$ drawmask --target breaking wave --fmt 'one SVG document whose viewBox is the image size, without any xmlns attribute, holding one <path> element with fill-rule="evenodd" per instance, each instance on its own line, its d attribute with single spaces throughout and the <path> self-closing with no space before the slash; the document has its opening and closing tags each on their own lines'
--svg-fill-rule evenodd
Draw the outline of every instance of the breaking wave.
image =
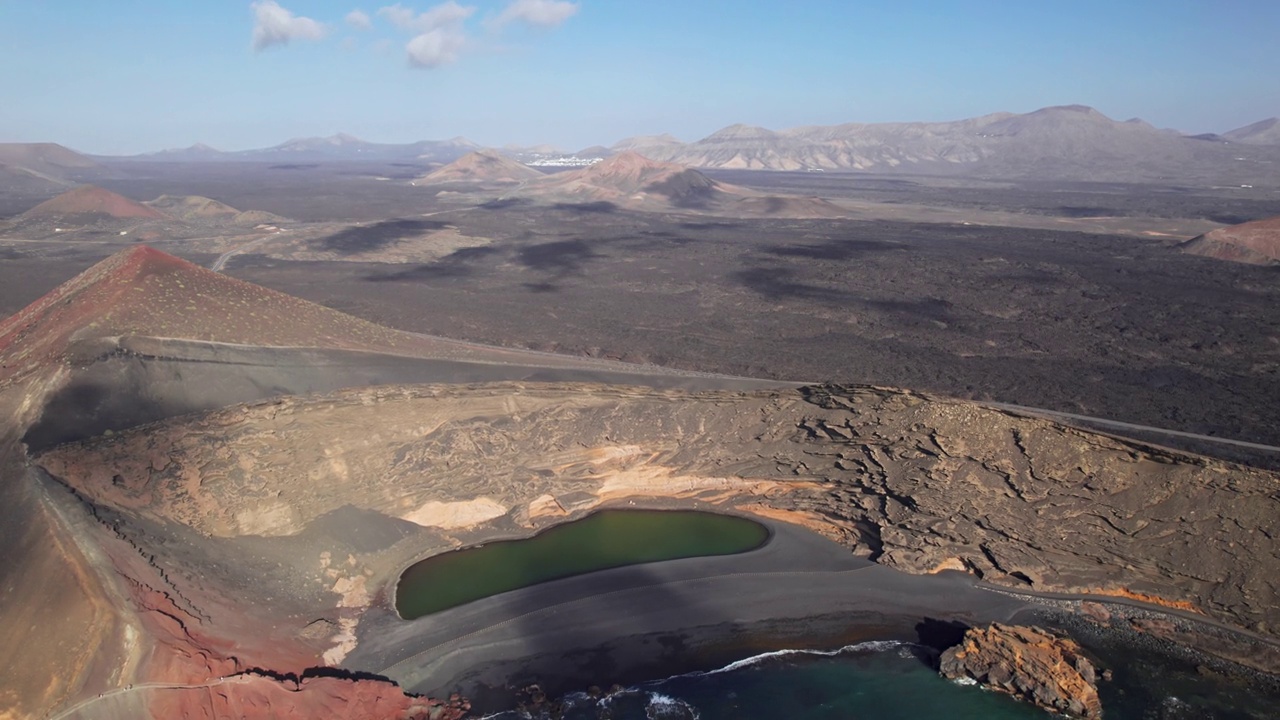
<svg viewBox="0 0 1280 720">
<path fill-rule="evenodd" d="M 915 647 L 910 643 L 899 641 L 868 641 L 849 645 L 833 650 L 785 649 L 763 653 L 730 663 L 720 668 L 708 671 L 696 671 L 673 676 L 659 680 L 646 682 L 641 686 L 650 686 L 682 678 L 702 677 L 731 672 L 782 657 L 796 656 L 835 657 L 843 654 L 881 652 L 897 649 Z"/>
</svg>

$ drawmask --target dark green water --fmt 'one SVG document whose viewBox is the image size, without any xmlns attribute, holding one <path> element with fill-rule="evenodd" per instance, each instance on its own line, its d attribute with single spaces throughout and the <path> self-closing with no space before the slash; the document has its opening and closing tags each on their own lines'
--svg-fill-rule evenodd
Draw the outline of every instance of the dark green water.
<svg viewBox="0 0 1280 720">
<path fill-rule="evenodd" d="M 745 518 L 694 511 L 654 511 L 608 510 L 547 530 L 528 540 L 498 542 L 431 557 L 408 568 L 401 577 L 396 592 L 396 608 L 402 618 L 413 619 L 493 595 L 552 580 L 611 568 L 683 558 L 736 554 L 760 547 L 768 540 L 768 529 Z"/>
</svg>

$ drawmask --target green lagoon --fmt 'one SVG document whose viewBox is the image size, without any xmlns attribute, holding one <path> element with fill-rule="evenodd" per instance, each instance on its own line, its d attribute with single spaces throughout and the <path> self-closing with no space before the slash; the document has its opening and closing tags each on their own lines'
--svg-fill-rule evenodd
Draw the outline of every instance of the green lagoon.
<svg viewBox="0 0 1280 720">
<path fill-rule="evenodd" d="M 413 619 L 493 595 L 554 580 L 612 568 L 684 558 L 736 554 L 762 547 L 770 536 L 766 526 L 741 517 L 694 511 L 604 510 L 577 521 L 553 527 L 529 539 L 497 542 L 442 554 L 414 564 L 403 573 L 397 587 L 395 602 L 400 617 Z"/>
</svg>

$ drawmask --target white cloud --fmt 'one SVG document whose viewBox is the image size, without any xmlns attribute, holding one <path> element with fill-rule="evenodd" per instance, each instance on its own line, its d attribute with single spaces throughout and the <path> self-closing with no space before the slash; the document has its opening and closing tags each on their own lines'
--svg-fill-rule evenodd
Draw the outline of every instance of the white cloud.
<svg viewBox="0 0 1280 720">
<path fill-rule="evenodd" d="M 465 35 L 456 29 L 450 28 L 437 28 L 416 36 L 406 46 L 410 64 L 416 67 L 429 69 L 452 63 L 457 59 L 458 53 L 466 42 Z"/>
<path fill-rule="evenodd" d="M 394 25 L 403 29 L 411 29 L 413 23 L 416 17 L 416 13 L 411 9 L 399 4 L 382 7 L 377 12 L 377 14 L 387 19 Z"/>
<path fill-rule="evenodd" d="M 378 14 L 384 17 L 401 29 L 416 32 L 420 34 L 447 27 L 457 28 L 477 10 L 474 6 L 464 6 L 453 0 L 448 0 L 417 14 L 413 9 L 400 4 L 383 7 L 378 10 Z"/>
<path fill-rule="evenodd" d="M 434 68 L 454 62 L 467 42 L 464 22 L 476 12 L 475 6 L 464 6 L 453 0 L 448 0 L 419 13 L 401 4 L 381 7 L 377 13 L 399 28 L 416 34 L 405 47 L 410 65 L 420 68 Z"/>
<path fill-rule="evenodd" d="M 354 9 L 345 16 L 345 22 L 351 27 L 355 29 L 364 31 L 372 29 L 372 20 L 368 14 L 358 9 Z"/>
<path fill-rule="evenodd" d="M 252 46 L 255 51 L 260 51 L 275 45 L 285 45 L 294 39 L 311 40 L 319 40 L 327 34 L 327 28 L 321 23 L 310 18 L 295 15 L 272 0 L 262 0 L 251 3 L 251 7 L 255 20 L 252 36 Z"/>
<path fill-rule="evenodd" d="M 579 3 L 563 0 L 513 0 L 497 17 L 494 22 L 500 26 L 517 20 L 534 26 L 548 28 L 559 26 L 579 11 Z"/>
</svg>

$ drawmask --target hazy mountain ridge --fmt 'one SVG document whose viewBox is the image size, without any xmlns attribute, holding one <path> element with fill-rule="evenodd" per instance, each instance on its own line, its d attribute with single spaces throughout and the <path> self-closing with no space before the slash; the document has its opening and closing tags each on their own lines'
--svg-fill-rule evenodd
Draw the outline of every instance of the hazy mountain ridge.
<svg viewBox="0 0 1280 720">
<path fill-rule="evenodd" d="M 1280 185 L 1280 119 L 1272 118 L 1223 133 L 1191 136 L 1156 127 L 1140 119 L 1117 121 L 1085 105 L 1054 106 L 1023 114 L 1001 112 L 949 122 L 848 123 L 829 126 L 804 126 L 780 130 L 734 123 L 695 142 L 683 142 L 669 134 L 627 137 L 606 148 L 597 145 L 578 152 L 578 157 L 605 157 L 632 150 L 653 159 L 693 168 L 804 171 L 906 172 L 986 177 L 1111 181 L 1206 182 L 1231 185 Z M 363 161 L 450 163 L 482 147 L 463 137 L 407 143 L 375 143 L 342 133 L 326 137 L 295 138 L 268 148 L 223 152 L 204 144 L 128 157 L 87 157 L 56 145 L 0 144 L 0 179 L 15 183 L 60 183 L 67 170 L 92 171 L 101 161 L 326 163 Z M 518 160 L 552 154 L 552 145 L 507 148 L 497 151 Z"/>
<path fill-rule="evenodd" d="M 186 148 L 172 149 L 123 157 L 103 158 L 114 160 L 137 161 L 216 161 L 301 162 L 394 161 L 410 161 L 421 160 L 450 162 L 481 146 L 461 136 L 446 140 L 425 140 L 408 143 L 380 143 L 367 141 L 346 133 L 338 133 L 333 136 L 294 138 L 271 147 L 236 151 L 221 151 L 200 142 Z"/>
<path fill-rule="evenodd" d="M 1247 150 L 1228 142 L 1208 142 L 1160 130 L 1142 120 L 1116 121 L 1090 107 L 1074 105 L 1047 108 L 1024 114 L 998 113 L 958 121 L 807 126 L 778 131 L 743 125 L 732 125 L 693 143 L 644 142 L 642 137 L 619 143 L 659 160 L 700 168 L 802 171 L 896 171 L 1014 177 L 1047 177 L 1089 180 L 1178 180 L 1198 176 L 1240 178 L 1241 183 L 1276 181 L 1275 161 L 1280 158 L 1280 148 L 1265 147 L 1268 129 L 1257 124 L 1234 132 L 1254 139 Z M 1241 153 L 1263 167 L 1241 166 Z"/>
<path fill-rule="evenodd" d="M 1280 145 L 1280 118 L 1272 117 L 1222 134 L 1224 138 L 1231 142 L 1250 144 Z"/>
</svg>

